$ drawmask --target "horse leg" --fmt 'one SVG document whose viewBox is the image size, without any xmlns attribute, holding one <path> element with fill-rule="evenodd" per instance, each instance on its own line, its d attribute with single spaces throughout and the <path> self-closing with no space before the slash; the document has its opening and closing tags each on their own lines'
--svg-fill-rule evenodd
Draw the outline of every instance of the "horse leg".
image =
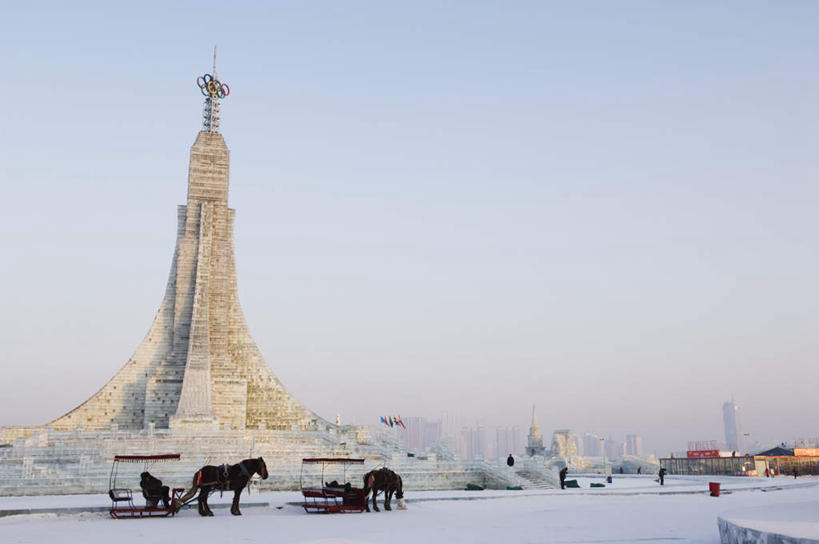
<svg viewBox="0 0 819 544">
<path fill-rule="evenodd" d="M 373 486 L 373 496 L 372 500 L 373 504 L 373 510 L 376 512 L 380 512 L 380 510 L 377 505 L 377 488 Z"/>
<path fill-rule="evenodd" d="M 209 516 L 214 516 L 214 514 L 209 505 L 207 502 L 207 500 L 209 497 L 211 491 L 214 490 L 215 490 L 215 486 L 210 489 L 207 497 L 205 502 L 208 515 Z"/>
<path fill-rule="evenodd" d="M 207 513 L 205 500 L 207 493 L 205 489 L 201 488 L 199 490 L 199 494 L 197 498 L 198 506 L 198 512 L 200 516 L 207 516 Z"/>
<path fill-rule="evenodd" d="M 234 491 L 234 496 L 231 509 L 231 514 L 237 516 L 242 515 L 239 508 L 239 501 L 241 493 L 245 486 L 241 486 Z"/>
<path fill-rule="evenodd" d="M 390 488 L 386 490 L 385 491 L 385 497 L 384 506 L 385 510 L 390 511 L 391 511 L 390 501 L 391 501 L 393 490 L 394 489 Z"/>
<path fill-rule="evenodd" d="M 211 490 L 213 486 L 209 486 L 202 489 L 199 496 L 203 496 L 202 502 L 204 506 L 205 516 L 214 516 L 214 514 L 210 508 L 207 501 Z"/>
</svg>

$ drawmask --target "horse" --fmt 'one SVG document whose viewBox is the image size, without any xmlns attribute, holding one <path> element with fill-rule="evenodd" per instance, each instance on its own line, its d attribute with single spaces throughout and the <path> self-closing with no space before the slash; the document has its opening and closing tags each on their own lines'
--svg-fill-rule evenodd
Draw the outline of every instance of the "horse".
<svg viewBox="0 0 819 544">
<path fill-rule="evenodd" d="M 385 495 L 384 502 L 384 508 L 388 511 L 392 510 L 390 504 L 393 493 L 398 501 L 398 507 L 403 510 L 406 509 L 406 504 L 403 498 L 402 479 L 397 473 L 385 467 L 370 471 L 362 477 L 364 481 L 365 503 L 366 511 L 370 513 L 369 502 L 369 496 L 372 492 L 373 509 L 377 512 L 380 511 L 377 505 L 376 499 L 378 492 L 383 491 Z"/>
<path fill-rule="evenodd" d="M 201 516 L 214 516 L 207 503 L 209 494 L 218 489 L 222 491 L 233 490 L 234 496 L 231 508 L 231 515 L 241 515 L 239 508 L 239 496 L 254 474 L 259 474 L 263 480 L 268 478 L 268 472 L 264 460 L 260 458 L 246 459 L 235 465 L 205 466 L 195 473 L 192 483 L 192 488 L 182 497 L 174 501 L 174 508 L 176 512 L 199 491 L 198 500 L 198 511 Z"/>
</svg>

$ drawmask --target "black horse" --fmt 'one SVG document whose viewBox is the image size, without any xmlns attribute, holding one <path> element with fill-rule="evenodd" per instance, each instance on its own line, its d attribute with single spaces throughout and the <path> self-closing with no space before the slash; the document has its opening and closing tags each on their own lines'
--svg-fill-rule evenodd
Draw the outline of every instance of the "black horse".
<svg viewBox="0 0 819 544">
<path fill-rule="evenodd" d="M 231 508 L 231 514 L 240 516 L 239 501 L 240 495 L 254 474 L 258 474 L 264 479 L 269 478 L 264 459 L 260 458 L 246 459 L 235 465 L 207 466 L 202 467 L 193 477 L 192 488 L 182 497 L 174 502 L 174 508 L 178 511 L 182 505 L 192 498 L 198 490 L 198 511 L 201 516 L 214 516 L 207 503 L 208 495 L 215 490 L 234 490 L 234 496 Z"/>
<path fill-rule="evenodd" d="M 402 481 L 401 477 L 393 471 L 385 467 L 368 472 L 363 478 L 364 482 L 365 501 L 366 511 L 370 512 L 369 503 L 369 496 L 372 492 L 373 509 L 377 512 L 380 511 L 377 505 L 376 499 L 378 492 L 383 491 L 385 495 L 384 502 L 384 507 L 387 512 L 391 510 L 390 502 L 394 492 L 397 501 L 399 509 L 406 509 L 406 504 L 403 498 Z"/>
</svg>

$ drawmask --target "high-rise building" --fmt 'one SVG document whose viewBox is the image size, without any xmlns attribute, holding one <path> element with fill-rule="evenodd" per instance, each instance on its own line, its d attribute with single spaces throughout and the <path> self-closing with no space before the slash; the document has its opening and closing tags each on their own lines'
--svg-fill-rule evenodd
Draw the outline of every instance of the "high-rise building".
<svg viewBox="0 0 819 544">
<path fill-rule="evenodd" d="M 589 433 L 585 433 L 583 439 L 583 447 L 584 455 L 588 457 L 602 457 L 604 450 L 604 440 L 602 437 Z"/>
<path fill-rule="evenodd" d="M 422 417 L 404 417 L 403 421 L 406 427 L 401 433 L 401 438 L 404 445 L 408 451 L 416 453 L 426 451 L 440 442 L 442 438 L 441 433 L 441 421 L 429 421 Z"/>
<path fill-rule="evenodd" d="M 522 453 L 524 449 L 520 428 L 516 426 L 507 426 L 496 428 L 496 457 L 505 457 L 509 454 L 516 455 Z"/>
<path fill-rule="evenodd" d="M 575 440 L 576 448 L 577 451 L 579 456 L 585 456 L 586 454 L 584 448 L 584 444 L 583 437 L 578 435 L 575 435 L 574 440 Z"/>
<path fill-rule="evenodd" d="M 405 424 L 406 429 L 402 431 L 401 436 L 404 445 L 408 451 L 413 452 L 423 451 L 424 432 L 426 421 L 424 418 L 418 417 L 406 417 L 402 419 Z"/>
<path fill-rule="evenodd" d="M 605 440 L 605 449 L 606 457 L 611 460 L 620 459 L 622 458 L 625 452 L 625 444 L 621 442 L 610 437 L 609 439 Z"/>
<path fill-rule="evenodd" d="M 425 450 L 434 446 L 440 442 L 442 437 L 441 428 L 442 426 L 440 421 L 424 421 L 424 430 L 422 440 L 421 449 Z"/>
<path fill-rule="evenodd" d="M 630 434 L 626 436 L 626 454 L 638 457 L 643 457 L 643 444 L 642 437 L 638 435 Z"/>
<path fill-rule="evenodd" d="M 500 427 L 496 427 L 496 446 L 497 456 L 501 457 L 505 455 L 514 453 L 511 447 L 509 436 L 507 430 L 509 428 Z"/>
<path fill-rule="evenodd" d="M 460 458 L 466 460 L 475 458 L 477 449 L 476 444 L 475 429 L 465 426 L 461 430 L 459 434 L 458 447 L 457 451 Z"/>
<path fill-rule="evenodd" d="M 742 435 L 739 414 L 739 408 L 732 396 L 732 400 L 723 404 L 723 416 L 726 446 L 728 450 L 735 451 L 739 453 L 743 452 Z"/>
<path fill-rule="evenodd" d="M 443 413 L 440 419 L 440 437 L 439 441 L 445 445 L 447 449 L 458 456 L 463 459 L 461 443 L 462 439 L 459 418 L 449 413 Z"/>
<path fill-rule="evenodd" d="M 478 423 L 475 428 L 475 458 L 488 459 L 494 457 L 494 449 L 495 449 L 489 439 L 489 432 L 485 425 Z"/>
</svg>

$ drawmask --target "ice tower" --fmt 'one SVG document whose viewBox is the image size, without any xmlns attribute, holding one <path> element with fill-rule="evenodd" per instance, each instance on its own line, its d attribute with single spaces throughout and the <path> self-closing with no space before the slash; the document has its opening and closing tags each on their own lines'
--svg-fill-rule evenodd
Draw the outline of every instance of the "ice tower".
<svg viewBox="0 0 819 544">
<path fill-rule="evenodd" d="M 214 73 L 201 76 L 197 82 L 204 99 L 202 126 L 191 149 L 186 204 L 177 208 L 177 240 L 165 294 L 153 323 L 134 354 L 116 375 L 85 403 L 47 425 L 57 430 L 74 429 L 103 429 L 115 425 L 120 429 L 166 428 L 180 426 L 232 429 L 304 430 L 314 428 L 321 419 L 294 399 L 267 366 L 249 332 L 238 300 L 233 241 L 234 210 L 228 207 L 229 179 L 229 151 L 220 132 L 221 101 L 231 93 L 229 87 L 217 79 L 214 50 Z"/>
</svg>

